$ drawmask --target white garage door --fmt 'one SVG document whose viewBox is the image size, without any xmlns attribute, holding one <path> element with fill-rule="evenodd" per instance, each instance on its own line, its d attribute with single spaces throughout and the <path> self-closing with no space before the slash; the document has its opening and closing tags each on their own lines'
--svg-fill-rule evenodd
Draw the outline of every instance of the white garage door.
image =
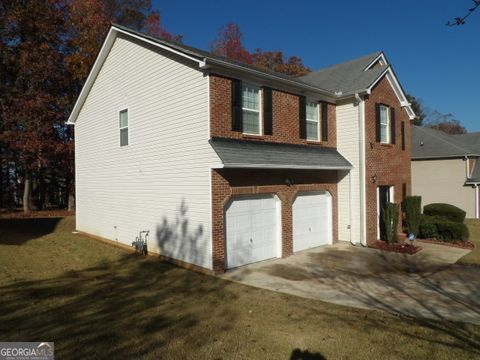
<svg viewBox="0 0 480 360">
<path fill-rule="evenodd" d="M 332 206 L 331 195 L 326 191 L 321 193 L 304 193 L 297 196 L 293 204 L 293 248 L 294 252 L 332 243 Z"/>
<path fill-rule="evenodd" d="M 279 233 L 279 202 L 276 197 L 268 196 L 260 197 L 243 197 L 234 199 L 226 209 L 226 234 L 227 268 L 232 268 L 251 263 L 280 256 Z"/>
</svg>

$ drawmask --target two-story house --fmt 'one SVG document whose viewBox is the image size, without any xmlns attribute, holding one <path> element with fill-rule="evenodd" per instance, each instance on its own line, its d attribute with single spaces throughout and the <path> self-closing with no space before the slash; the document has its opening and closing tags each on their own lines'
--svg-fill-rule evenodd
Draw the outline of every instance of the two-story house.
<svg viewBox="0 0 480 360">
<path fill-rule="evenodd" d="M 184 45 L 168 42 L 114 24 L 111 29 L 71 114 L 68 123 L 75 124 L 76 152 L 77 230 L 124 244 L 131 244 L 140 231 L 149 231 L 148 249 L 183 265 L 188 264 L 215 272 L 271 258 L 288 256 L 295 252 L 339 241 L 368 245 L 381 237 L 379 217 L 383 202 L 398 201 L 410 191 L 410 121 L 414 115 L 391 67 L 381 52 L 297 78 L 266 71 Z"/>
</svg>

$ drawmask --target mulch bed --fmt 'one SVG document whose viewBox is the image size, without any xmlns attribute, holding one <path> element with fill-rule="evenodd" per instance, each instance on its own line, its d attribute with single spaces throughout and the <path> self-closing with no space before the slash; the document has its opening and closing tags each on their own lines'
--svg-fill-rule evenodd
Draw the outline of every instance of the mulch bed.
<svg viewBox="0 0 480 360">
<path fill-rule="evenodd" d="M 45 210 L 43 211 L 32 211 L 28 213 L 24 213 L 23 211 L 0 211 L 0 219 L 11 219 L 30 218 L 34 218 L 57 217 L 63 217 L 75 215 L 75 211 L 59 210 Z"/>
<path fill-rule="evenodd" d="M 399 243 L 393 244 L 389 244 L 383 241 L 379 240 L 377 240 L 373 245 L 373 247 L 381 250 L 386 251 L 401 253 L 412 255 L 417 253 L 423 249 L 422 247 L 408 244 L 403 244 Z"/>
<path fill-rule="evenodd" d="M 459 248 L 465 249 L 472 250 L 475 248 L 475 244 L 473 242 L 467 241 L 448 242 L 431 239 L 416 239 L 416 241 L 441 245 Z"/>
</svg>

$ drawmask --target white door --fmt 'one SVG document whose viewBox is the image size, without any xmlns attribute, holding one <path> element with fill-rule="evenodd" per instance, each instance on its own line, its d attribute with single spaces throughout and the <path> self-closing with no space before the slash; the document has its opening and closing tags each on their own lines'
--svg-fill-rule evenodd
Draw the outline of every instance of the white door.
<svg viewBox="0 0 480 360">
<path fill-rule="evenodd" d="M 257 196 L 255 197 L 241 197 L 233 200 L 227 208 L 225 217 L 226 223 L 226 234 L 227 268 L 232 268 L 251 263 L 280 256 L 279 228 L 279 202 L 276 197 L 268 196 Z"/>
<path fill-rule="evenodd" d="M 327 192 L 317 193 L 302 193 L 297 196 L 293 204 L 293 250 L 294 252 L 332 243 L 332 206 L 331 195 Z"/>
</svg>

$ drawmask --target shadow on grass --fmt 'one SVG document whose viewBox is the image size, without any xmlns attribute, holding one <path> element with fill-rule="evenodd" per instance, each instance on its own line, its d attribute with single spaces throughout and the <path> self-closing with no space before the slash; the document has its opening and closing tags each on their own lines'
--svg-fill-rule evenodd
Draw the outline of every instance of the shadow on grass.
<svg viewBox="0 0 480 360">
<path fill-rule="evenodd" d="M 154 259 L 142 258 L 130 253 L 115 262 L 105 262 L 97 266 L 80 271 L 72 271 L 54 279 L 39 281 L 23 281 L 8 284 L 0 288 L 0 331 L 3 341 L 39 341 L 44 338 L 55 342 L 57 353 L 61 358 L 75 358 L 80 355 L 90 358 L 122 358 L 161 357 L 162 348 L 173 341 L 188 343 L 198 348 L 205 342 L 197 331 L 194 338 L 190 329 L 213 314 L 202 312 L 200 307 L 208 302 L 210 294 L 221 294 L 227 282 L 180 269 Z M 231 314 L 224 319 L 228 323 L 233 323 L 234 319 Z"/>
<path fill-rule="evenodd" d="M 378 321 L 376 316 L 365 318 L 361 325 L 366 329 L 373 328 L 429 342 L 470 351 L 480 356 L 480 335 L 477 327 L 466 323 L 470 319 L 480 321 L 480 286 L 479 273 L 471 269 L 455 265 L 449 266 L 436 266 L 427 262 L 419 265 L 414 258 L 406 256 L 401 261 L 392 261 L 392 256 L 383 252 L 377 251 L 374 256 L 362 251 L 354 254 L 332 248 L 331 252 L 309 253 L 308 265 L 283 264 L 279 263 L 269 265 L 261 270 L 269 275 L 290 281 L 292 288 L 296 288 L 296 282 L 303 282 L 312 288 L 327 289 L 332 293 L 351 302 L 368 308 L 381 310 L 396 314 L 401 318 L 410 320 L 421 326 L 446 336 L 433 337 L 431 332 L 410 332 L 408 328 L 399 327 L 395 329 Z M 409 275 L 408 271 L 413 265 L 419 273 Z M 339 317 L 338 321 L 348 322 L 349 319 Z M 452 322 L 452 315 L 459 318 Z"/>
<path fill-rule="evenodd" d="M 293 350 L 291 355 L 290 360 L 326 360 L 326 359 L 322 354 L 309 352 L 308 350 L 304 351 L 301 350 L 297 348 L 298 349 Z"/>
<path fill-rule="evenodd" d="M 53 217 L 51 218 L 18 218 L 0 219 L 0 245 L 22 245 L 28 241 L 35 239 L 54 232 L 58 225 L 63 219 L 59 217 Z"/>
</svg>

